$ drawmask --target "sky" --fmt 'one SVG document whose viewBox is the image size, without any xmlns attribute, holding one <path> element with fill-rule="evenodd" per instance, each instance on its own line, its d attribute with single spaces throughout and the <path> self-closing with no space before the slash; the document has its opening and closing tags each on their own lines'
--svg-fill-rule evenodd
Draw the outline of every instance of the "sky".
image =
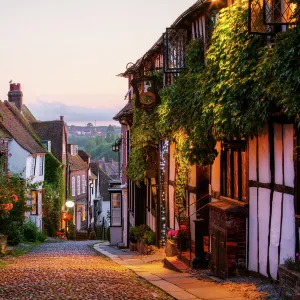
<svg viewBox="0 0 300 300">
<path fill-rule="evenodd" d="M 171 25 L 177 17 L 197 1 L 194 0 L 61 0 L 0 0 L 0 100 L 6 100 L 10 79 L 17 83 L 21 83 L 24 103 L 31 109 L 37 119 L 42 120 L 58 119 L 60 115 L 64 115 L 68 124 L 84 124 L 97 121 L 97 125 L 116 124 L 111 118 L 126 104 L 124 97 L 128 89 L 127 80 L 116 75 L 124 71 L 128 62 L 134 62 L 144 54 L 160 37 L 167 27 Z"/>
</svg>

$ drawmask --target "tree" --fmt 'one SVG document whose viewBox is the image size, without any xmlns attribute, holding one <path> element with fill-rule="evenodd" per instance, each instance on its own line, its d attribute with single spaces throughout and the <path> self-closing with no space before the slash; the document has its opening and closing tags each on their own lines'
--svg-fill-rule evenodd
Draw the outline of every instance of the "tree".
<svg viewBox="0 0 300 300">
<path fill-rule="evenodd" d="M 111 143 L 115 141 L 116 136 L 114 128 L 112 125 L 110 125 L 107 127 L 106 136 L 106 141 L 109 143 Z"/>
<path fill-rule="evenodd" d="M 89 126 L 89 128 L 93 127 L 93 124 L 89 122 L 87 125 L 88 128 Z"/>
</svg>

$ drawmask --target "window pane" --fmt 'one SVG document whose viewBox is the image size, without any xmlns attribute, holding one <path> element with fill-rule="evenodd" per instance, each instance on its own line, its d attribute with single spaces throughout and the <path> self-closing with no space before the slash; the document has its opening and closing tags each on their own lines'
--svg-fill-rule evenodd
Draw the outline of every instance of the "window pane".
<svg viewBox="0 0 300 300">
<path fill-rule="evenodd" d="M 112 196 L 112 208 L 120 208 L 121 206 L 121 195 L 118 193 L 113 193 Z"/>
</svg>

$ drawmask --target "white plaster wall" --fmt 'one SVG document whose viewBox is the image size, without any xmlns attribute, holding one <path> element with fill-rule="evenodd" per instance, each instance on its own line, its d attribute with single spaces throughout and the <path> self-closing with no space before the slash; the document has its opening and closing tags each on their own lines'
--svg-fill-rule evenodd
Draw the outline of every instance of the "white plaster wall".
<svg viewBox="0 0 300 300">
<path fill-rule="evenodd" d="M 189 185 L 193 187 L 196 187 L 196 165 L 192 165 L 194 166 L 189 166 L 190 172 L 188 184 Z"/>
<path fill-rule="evenodd" d="M 263 183 L 270 183 L 271 179 L 270 164 L 270 156 L 268 134 L 268 130 L 267 125 L 261 135 L 260 134 L 258 138 L 258 142 L 259 166 L 259 181 Z"/>
<path fill-rule="evenodd" d="M 190 193 L 189 201 L 190 205 L 190 216 L 191 214 L 190 220 L 191 234 L 191 238 L 194 242 L 195 240 L 195 225 L 194 220 L 196 220 L 196 202 L 196 194 L 192 193 Z M 194 212 L 195 214 L 193 214 Z"/>
<path fill-rule="evenodd" d="M 170 185 L 169 186 L 169 227 L 174 229 L 175 228 L 174 219 L 174 213 L 175 215 L 174 206 L 174 187 Z"/>
<path fill-rule="evenodd" d="M 249 190 L 249 243 L 249 267 L 248 265 L 249 270 L 257 272 L 258 270 L 257 265 L 258 267 L 258 253 L 257 249 L 258 245 L 257 226 L 257 188 L 252 186 Z"/>
<path fill-rule="evenodd" d="M 169 159 L 169 178 L 171 181 L 175 181 L 175 160 L 174 158 L 175 144 L 173 143 L 170 144 Z"/>
<path fill-rule="evenodd" d="M 282 160 L 282 153 L 283 149 L 282 140 L 282 125 L 280 124 L 274 124 L 274 146 L 275 166 L 275 183 L 278 184 L 283 184 L 283 178 L 282 173 L 283 175 Z"/>
<path fill-rule="evenodd" d="M 274 192 L 273 198 L 272 213 L 271 225 L 270 236 L 270 248 L 269 252 L 270 262 L 270 273 L 273 279 L 277 279 L 278 265 L 278 251 L 280 236 L 280 229 L 281 211 L 282 193 Z"/>
<path fill-rule="evenodd" d="M 8 160 L 8 170 L 14 173 L 20 174 L 25 180 L 26 176 L 26 170 L 27 158 L 30 154 L 30 153 L 21 147 L 15 140 L 12 140 L 8 142 L 8 154 L 9 152 Z"/>
<path fill-rule="evenodd" d="M 284 124 L 283 127 L 284 147 L 284 158 L 285 178 L 285 185 L 292 187 L 294 187 L 294 180 L 295 176 L 294 171 L 293 150 L 293 125 L 291 124 Z"/>
<path fill-rule="evenodd" d="M 122 192 L 122 208 L 123 226 L 123 242 L 126 248 L 128 245 L 127 246 L 128 233 L 127 235 L 128 227 L 128 204 L 127 189 L 123 189 Z"/>
<path fill-rule="evenodd" d="M 249 142 L 249 180 L 257 181 L 257 168 L 256 170 L 257 162 L 257 155 L 256 151 L 257 147 L 257 139 L 255 136 L 253 139 L 249 139 L 248 144 Z"/>
<path fill-rule="evenodd" d="M 269 230 L 270 202 L 270 189 L 260 188 L 258 190 L 258 195 L 259 199 L 258 203 L 259 207 L 258 207 L 259 229 L 259 259 L 260 273 L 266 276 L 268 276 L 267 271 L 268 249 L 268 238 Z"/>
<path fill-rule="evenodd" d="M 220 167 L 220 157 L 221 145 L 219 141 L 216 145 L 216 150 L 218 151 L 218 155 L 215 160 L 212 166 L 212 172 L 211 187 L 214 192 L 220 192 L 220 176 L 221 172 Z"/>
<path fill-rule="evenodd" d="M 294 208 L 294 197 L 291 195 L 284 194 L 283 211 L 282 234 L 281 240 L 281 244 L 280 263 L 282 264 L 286 258 L 291 257 L 295 258 L 295 221 L 294 217 L 295 213 Z"/>
</svg>

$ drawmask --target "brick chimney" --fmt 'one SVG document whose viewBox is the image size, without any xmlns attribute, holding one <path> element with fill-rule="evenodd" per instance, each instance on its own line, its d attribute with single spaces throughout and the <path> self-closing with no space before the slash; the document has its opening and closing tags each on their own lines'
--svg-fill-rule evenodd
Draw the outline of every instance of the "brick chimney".
<svg viewBox="0 0 300 300">
<path fill-rule="evenodd" d="M 60 121 L 64 121 L 64 116 L 60 116 Z"/>
<path fill-rule="evenodd" d="M 8 101 L 15 104 L 17 108 L 21 111 L 22 110 L 23 100 L 23 94 L 21 90 L 21 86 L 20 83 L 11 83 L 10 86 L 10 90 L 8 93 Z"/>
</svg>

